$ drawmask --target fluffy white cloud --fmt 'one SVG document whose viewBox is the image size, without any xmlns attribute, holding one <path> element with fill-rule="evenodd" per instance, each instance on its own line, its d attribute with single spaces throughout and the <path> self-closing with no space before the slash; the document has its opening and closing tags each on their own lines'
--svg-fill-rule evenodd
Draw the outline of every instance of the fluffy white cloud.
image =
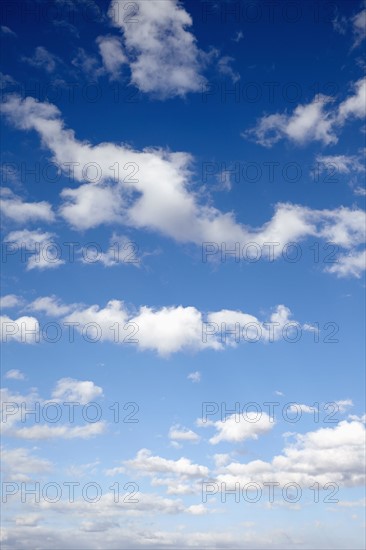
<svg viewBox="0 0 366 550">
<path fill-rule="evenodd" d="M 3 216 L 17 222 L 25 223 L 29 221 L 34 221 L 39 220 L 49 222 L 54 221 L 55 217 L 50 204 L 46 201 L 36 202 L 24 202 L 21 198 L 17 196 L 8 188 L 3 188 L 1 191 L 1 197 L 0 202 L 1 212 Z"/>
<path fill-rule="evenodd" d="M 366 76 L 356 82 L 352 86 L 353 90 L 353 94 L 342 102 L 341 103 L 338 108 L 337 117 L 337 122 L 342 125 L 350 118 L 363 119 L 366 113 Z"/>
<path fill-rule="evenodd" d="M 82 332 L 86 324 L 91 323 L 88 329 L 89 338 L 99 341 L 107 340 L 117 343 L 135 343 L 140 350 L 153 350 L 165 357 L 176 352 L 191 350 L 196 351 L 206 349 L 222 350 L 226 346 L 235 346 L 241 342 L 252 341 L 272 342 L 281 339 L 285 333 L 286 338 L 296 338 L 290 334 L 298 330 L 309 330 L 306 325 L 302 326 L 291 318 L 291 311 L 286 307 L 282 305 L 277 306 L 267 321 L 261 321 L 256 317 L 239 311 L 225 310 L 204 314 L 192 306 L 174 306 L 155 309 L 145 306 L 141 306 L 137 314 L 133 314 L 126 309 L 123 302 L 116 300 L 112 300 L 102 309 L 95 305 L 84 308 L 78 307 L 63 319 L 67 322 L 77 323 L 76 330 Z"/>
<path fill-rule="evenodd" d="M 14 341 L 24 343 L 34 343 L 39 341 L 39 323 L 36 318 L 28 316 L 23 316 L 14 320 L 5 315 L 0 317 L 0 327 L 1 341 L 2 343 Z"/>
<path fill-rule="evenodd" d="M 252 138 L 258 143 L 266 147 L 270 147 L 282 139 L 287 139 L 300 146 L 311 141 L 319 141 L 325 145 L 335 144 L 338 140 L 338 132 L 348 120 L 353 118 L 361 119 L 365 116 L 366 108 L 366 78 L 362 78 L 352 85 L 353 93 L 338 105 L 332 108 L 335 99 L 322 95 L 316 96 L 311 103 L 297 106 L 291 114 L 281 113 L 266 115 L 259 119 L 255 127 L 243 133 L 244 137 Z"/>
<path fill-rule="evenodd" d="M 120 40 L 116 37 L 112 36 L 101 36 L 97 38 L 97 42 L 104 66 L 107 72 L 111 77 L 113 79 L 118 79 L 120 76 L 120 69 L 122 65 L 128 62 L 127 58 L 124 53 L 122 47 Z"/>
<path fill-rule="evenodd" d="M 258 437 L 270 431 L 274 426 L 274 421 L 265 413 L 257 414 L 256 412 L 248 411 L 245 416 L 242 416 L 233 414 L 223 420 L 217 421 L 208 421 L 204 423 L 200 421 L 197 422 L 200 427 L 214 427 L 217 431 L 216 435 L 215 435 L 208 440 L 211 444 L 215 445 L 223 441 L 234 442 L 238 443 L 250 439 L 258 439 Z"/>
<path fill-rule="evenodd" d="M 64 378 L 57 381 L 50 399 L 43 399 L 38 393 L 37 388 L 32 388 L 28 394 L 24 395 L 17 392 L 10 392 L 6 387 L 0 390 L 3 405 L 2 414 L 2 431 L 4 435 L 27 440 L 46 440 L 54 438 L 61 439 L 88 439 L 105 433 L 107 426 L 106 422 L 102 420 L 86 422 L 80 425 L 75 423 L 75 419 L 69 422 L 70 412 L 66 405 L 63 411 L 64 403 L 77 403 L 81 406 L 96 400 L 102 396 L 102 388 L 96 385 L 91 381 L 85 381 L 68 378 Z M 48 413 L 44 413 L 43 407 L 47 407 L 51 402 L 58 406 L 59 422 L 55 423 L 47 423 Z M 32 411 L 36 413 L 28 416 L 25 411 Z M 51 413 L 49 417 L 53 418 Z"/>
<path fill-rule="evenodd" d="M 198 442 L 200 440 L 200 436 L 198 434 L 187 428 L 182 427 L 178 425 L 175 425 L 170 428 L 169 433 L 169 437 L 171 440 L 180 441 Z"/>
<path fill-rule="evenodd" d="M 182 457 L 177 460 L 172 460 L 152 455 L 151 451 L 147 449 L 141 449 L 137 454 L 135 458 L 124 462 L 124 466 L 121 468 L 115 468 L 108 471 L 108 475 L 113 475 L 121 471 L 123 472 L 127 469 L 135 471 L 139 476 L 152 476 L 156 474 L 174 474 L 180 477 L 188 479 L 191 478 L 203 478 L 209 475 L 209 471 L 207 467 L 197 464 L 192 463 L 189 459 Z"/>
<path fill-rule="evenodd" d="M 0 297 L 0 308 L 11 308 L 19 306 L 23 304 L 23 299 L 13 294 L 10 294 Z"/>
<path fill-rule="evenodd" d="M 256 460 L 244 464 L 235 462 L 228 464 L 218 476 L 219 481 L 226 482 L 230 485 L 236 482 L 244 484 L 254 480 L 258 483 L 269 482 L 278 482 L 282 485 L 292 482 L 308 487 L 316 481 L 323 485 L 330 482 L 349 487 L 361 485 L 365 482 L 364 464 L 365 456 L 365 427 L 361 421 L 341 421 L 337 426 L 330 428 L 321 428 L 316 431 L 296 435 L 295 442 L 284 447 L 282 454 L 275 456 L 271 462 Z"/>
<path fill-rule="evenodd" d="M 93 401 L 98 397 L 102 396 L 103 392 L 102 388 L 94 384 L 94 381 L 82 381 L 70 378 L 62 378 L 57 383 L 55 388 L 52 393 L 52 398 L 57 401 L 74 401 L 83 404 Z"/>
<path fill-rule="evenodd" d="M 183 153 L 174 153 L 160 149 L 147 149 L 136 151 L 124 146 L 106 143 L 93 146 L 89 143 L 77 141 L 73 132 L 65 129 L 57 108 L 50 104 L 38 102 L 32 98 L 21 99 L 16 96 L 8 96 L 2 107 L 5 114 L 17 127 L 24 129 L 34 129 L 40 134 L 43 144 L 49 147 L 58 165 L 62 167 L 74 162 L 74 177 L 83 184 L 78 188 L 64 189 L 61 194 L 63 201 L 59 212 L 72 227 L 83 230 L 103 224 L 118 223 L 141 229 L 149 229 L 170 237 L 179 242 L 204 243 L 226 243 L 228 248 L 237 243 L 244 245 L 251 242 L 263 247 L 265 243 L 277 243 L 273 255 L 278 258 L 287 242 L 296 242 L 312 237 L 326 239 L 349 248 L 364 242 L 364 211 L 342 207 L 332 210 L 313 210 L 304 206 L 280 203 L 276 205 L 273 217 L 260 228 L 251 228 L 236 221 L 233 213 L 225 213 L 212 206 L 204 205 L 196 192 L 192 190 L 190 180 L 190 155 Z M 84 165 L 94 162 L 99 168 L 99 183 L 85 183 Z M 357 111 L 355 106 L 347 105 L 346 112 Z"/>
<path fill-rule="evenodd" d="M 42 312 L 49 316 L 57 317 L 65 315 L 71 311 L 75 306 L 69 305 L 63 305 L 57 297 L 53 296 L 48 296 L 44 297 L 40 297 L 30 303 L 27 307 L 28 310 L 36 312 Z"/>
<path fill-rule="evenodd" d="M 190 92 L 200 91 L 204 80 L 200 74 L 203 54 L 197 47 L 195 37 L 186 29 L 192 26 L 192 18 L 177 0 L 149 0 L 149 2 L 138 0 L 132 3 L 127 0 L 113 0 L 109 10 L 109 15 L 113 24 L 122 30 L 124 43 L 131 70 L 131 82 L 143 92 L 154 93 L 160 97 L 183 96 Z"/>
<path fill-rule="evenodd" d="M 4 239 L 4 244 L 9 247 L 8 254 L 19 253 L 21 261 L 24 262 L 26 257 L 26 270 L 39 269 L 49 269 L 56 268 L 65 263 L 59 256 L 59 252 L 54 248 L 55 242 L 53 233 L 45 232 L 38 229 L 33 231 L 24 228 L 24 230 L 14 231 L 10 232 Z"/>
<path fill-rule="evenodd" d="M 361 277 L 366 268 L 366 249 L 358 252 L 352 252 L 346 255 L 341 255 L 338 260 L 338 262 L 331 265 L 326 268 L 326 271 L 335 274 L 340 278 L 352 276 L 357 278 Z"/>
</svg>

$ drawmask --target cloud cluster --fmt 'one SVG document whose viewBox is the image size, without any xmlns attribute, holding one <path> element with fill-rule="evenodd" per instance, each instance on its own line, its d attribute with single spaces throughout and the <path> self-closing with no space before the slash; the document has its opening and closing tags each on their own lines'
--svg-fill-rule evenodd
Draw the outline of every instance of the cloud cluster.
<svg viewBox="0 0 366 550">
<path fill-rule="evenodd" d="M 192 24 L 192 18 L 177 0 L 166 0 L 162 2 L 158 0 L 138 0 L 132 3 L 127 0 L 112 0 L 109 10 L 109 16 L 113 25 L 121 30 L 123 34 L 123 41 L 131 72 L 131 82 L 143 92 L 151 93 L 164 98 L 174 96 L 183 96 L 190 92 L 196 92 L 203 88 L 204 78 L 200 75 L 203 53 L 198 49 L 194 35 L 187 30 Z M 109 43 L 108 57 L 113 58 L 114 64 L 110 67 L 105 63 L 106 68 L 113 74 L 117 69 L 116 61 L 123 65 L 126 61 L 117 40 Z M 106 61 L 106 52 L 102 58 Z"/>
<path fill-rule="evenodd" d="M 236 221 L 233 212 L 225 213 L 210 205 L 202 204 L 202 198 L 192 189 L 190 167 L 192 158 L 187 153 L 148 148 L 141 151 L 134 150 L 126 146 L 107 143 L 95 145 L 77 140 L 73 131 L 65 129 L 59 110 L 52 104 L 38 102 L 30 97 L 23 100 L 15 95 L 9 95 L 1 107 L 10 122 L 24 130 L 36 130 L 41 138 L 43 145 L 49 148 L 56 163 L 62 167 L 73 165 L 74 178 L 82 184 L 75 188 L 66 188 L 61 193 L 62 203 L 59 210 L 61 216 L 75 229 L 84 230 L 96 227 L 102 224 L 121 224 L 138 229 L 152 230 L 181 242 L 200 244 L 208 242 L 242 243 L 254 242 L 261 246 L 268 242 L 283 245 L 312 237 L 324 239 L 349 249 L 364 242 L 364 214 L 363 210 L 341 207 L 331 210 L 315 210 L 304 206 L 287 203 L 276 204 L 274 216 L 259 228 L 251 228 Z M 314 134 L 308 123 L 317 119 L 298 111 L 290 125 L 291 135 L 301 140 L 309 132 Z M 338 117 L 360 116 L 362 105 L 359 96 L 366 85 L 364 80 L 358 87 L 358 95 L 340 104 Z M 99 181 L 85 183 L 85 165 L 95 165 L 99 171 Z M 317 129 L 315 134 L 326 136 L 328 126 L 321 125 L 322 130 Z M 319 113 L 324 105 L 320 103 L 313 106 L 315 113 Z M 280 245 L 275 251 L 275 255 L 279 255 L 282 249 Z M 119 169 L 117 175 L 115 168 L 117 162 Z M 131 167 L 135 173 L 131 177 Z"/>
<path fill-rule="evenodd" d="M 256 126 L 243 133 L 243 137 L 246 137 L 265 147 L 271 147 L 283 138 L 297 145 L 303 145 L 307 143 L 317 141 L 325 145 L 337 144 L 339 130 L 351 119 L 364 119 L 366 112 L 366 76 L 353 84 L 353 93 L 335 107 L 333 97 L 318 95 L 310 103 L 297 106 L 291 114 L 285 113 L 278 113 L 264 116 L 258 120 Z"/>
</svg>

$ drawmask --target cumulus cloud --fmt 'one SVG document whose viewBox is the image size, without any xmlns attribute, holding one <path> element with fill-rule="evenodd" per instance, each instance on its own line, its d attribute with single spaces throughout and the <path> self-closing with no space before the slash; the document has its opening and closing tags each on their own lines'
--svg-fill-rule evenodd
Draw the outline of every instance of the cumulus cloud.
<svg viewBox="0 0 366 550">
<path fill-rule="evenodd" d="M 349 248 L 364 242 L 364 213 L 360 210 L 341 207 L 333 210 L 315 210 L 299 205 L 281 203 L 276 205 L 273 217 L 260 228 L 252 228 L 237 222 L 232 212 L 225 213 L 212 206 L 205 205 L 197 193 L 192 190 L 190 174 L 191 158 L 187 153 L 174 153 L 160 149 L 133 150 L 126 146 L 104 143 L 94 146 L 87 142 L 79 142 L 72 131 L 65 129 L 58 110 L 54 105 L 38 102 L 32 98 L 22 99 L 14 94 L 8 97 L 1 108 L 9 120 L 19 128 L 26 130 L 34 129 L 39 133 L 43 144 L 50 149 L 58 166 L 64 166 L 71 162 L 75 164 L 74 173 L 76 181 L 83 182 L 78 188 L 64 189 L 61 194 L 63 201 L 60 208 L 60 215 L 73 227 L 82 231 L 103 224 L 118 223 L 141 229 L 149 229 L 170 237 L 179 242 L 189 242 L 197 244 L 226 242 L 228 247 L 236 243 L 243 244 L 253 242 L 263 247 L 264 243 L 279 243 L 274 252 L 275 258 L 281 254 L 281 247 L 291 241 L 297 242 L 310 237 L 324 238 Z M 84 166 L 90 162 L 97 164 L 100 170 L 98 183 L 85 183 Z M 343 113 L 357 113 L 357 102 L 344 107 Z M 115 169 L 116 159 L 119 167 L 117 175 Z M 337 235 L 343 238 L 335 241 Z"/>
<path fill-rule="evenodd" d="M 31 221 L 41 221 L 50 222 L 54 221 L 55 216 L 52 210 L 52 206 L 46 201 L 36 202 L 26 202 L 16 195 L 8 188 L 2 188 L 1 193 L 0 206 L 2 215 L 7 218 L 13 221 L 23 223 Z"/>
<path fill-rule="evenodd" d="M 282 338 L 285 330 L 287 339 L 296 338 L 291 333 L 303 330 L 308 330 L 306 326 L 302 326 L 292 319 L 291 311 L 286 307 L 282 305 L 277 306 L 266 321 L 261 321 L 256 317 L 240 311 L 224 310 L 205 314 L 192 306 L 172 306 L 155 309 L 142 305 L 137 313 L 131 313 L 121 300 L 110 300 L 104 309 L 96 305 L 85 307 L 78 307 L 64 318 L 65 322 L 74 323 L 77 331 L 82 332 L 85 326 L 90 322 L 89 337 L 96 341 L 112 341 L 116 343 L 132 343 L 142 350 L 152 350 L 163 356 L 168 356 L 173 353 L 191 350 L 196 351 L 207 349 L 222 350 L 227 346 L 233 347 L 242 342 L 253 341 L 272 342 Z"/>
<path fill-rule="evenodd" d="M 152 476 L 156 474 L 173 474 L 185 479 L 194 478 L 202 478 L 209 475 L 209 471 L 207 467 L 197 464 L 192 463 L 189 459 L 182 457 L 177 460 L 166 459 L 159 456 L 154 456 L 150 450 L 146 449 L 141 449 L 137 454 L 135 458 L 130 460 L 124 461 L 122 468 L 115 468 L 108 471 L 108 475 L 115 475 L 116 473 L 125 472 L 126 470 L 132 470 L 140 476 Z"/>
<path fill-rule="evenodd" d="M 190 92 L 196 92 L 200 90 L 204 81 L 200 73 L 204 54 L 198 49 L 194 35 L 188 30 L 192 25 L 192 18 L 177 0 L 152 0 L 148 2 L 138 0 L 132 4 L 127 0 L 113 0 L 110 5 L 109 14 L 112 24 L 122 31 L 124 44 L 131 71 L 131 82 L 143 92 L 151 93 L 164 98 L 174 96 L 183 96 Z"/>
<path fill-rule="evenodd" d="M 169 433 L 169 438 L 174 441 L 180 441 L 197 442 L 200 440 L 200 436 L 198 434 L 187 428 L 182 427 L 178 425 L 175 425 L 170 428 Z"/>
<path fill-rule="evenodd" d="M 366 78 L 362 78 L 352 85 L 352 92 L 350 96 L 334 107 L 335 101 L 332 97 L 321 95 L 316 96 L 311 103 L 297 106 L 291 114 L 285 113 L 279 113 L 263 116 L 257 122 L 256 126 L 243 133 L 242 135 L 265 147 L 271 147 L 280 140 L 286 139 L 297 145 L 303 145 L 309 142 L 318 141 L 325 145 L 337 144 L 339 130 L 351 119 L 363 119 L 366 111 Z"/>
<path fill-rule="evenodd" d="M 120 72 L 121 66 L 128 62 L 127 58 L 124 52 L 119 38 L 110 35 L 108 36 L 101 36 L 97 38 L 97 42 L 99 49 L 100 54 L 102 58 L 103 64 L 105 69 L 112 79 L 117 80 L 120 76 Z"/>
<path fill-rule="evenodd" d="M 40 297 L 30 303 L 27 307 L 28 310 L 36 312 L 41 312 L 47 314 L 45 315 L 56 317 L 65 315 L 71 311 L 74 306 L 70 305 L 66 305 L 62 304 L 58 298 L 54 296 L 48 296 L 44 297 Z"/>
<path fill-rule="evenodd" d="M 313 482 L 318 482 L 323 485 L 331 481 L 340 485 L 350 487 L 361 485 L 365 482 L 364 464 L 365 456 L 364 442 L 365 438 L 365 425 L 359 421 L 341 421 L 337 426 L 330 428 L 321 428 L 316 431 L 296 435 L 295 442 L 285 447 L 280 455 L 275 456 L 271 462 L 256 460 L 246 463 L 233 462 L 227 465 L 218 476 L 219 481 L 232 485 L 236 482 L 245 484 L 254 479 L 259 483 L 268 482 L 277 482 L 283 485 L 290 482 L 295 482 L 302 486 L 310 486 Z"/>
<path fill-rule="evenodd" d="M 11 294 L 0 297 L 0 308 L 4 309 L 7 308 L 12 308 L 17 307 L 23 304 L 23 299 L 13 294 Z"/>
<path fill-rule="evenodd" d="M 27 440 L 72 439 L 88 439 L 105 433 L 107 426 L 106 422 L 98 419 L 80 424 L 76 424 L 77 410 L 71 413 L 65 403 L 74 403 L 75 408 L 93 402 L 102 396 L 102 389 L 91 381 L 68 378 L 64 378 L 57 381 L 49 399 L 45 399 L 40 396 L 36 388 L 32 388 L 25 396 L 17 392 L 11 392 L 6 388 L 1 389 L 1 400 L 4 405 L 2 413 L 2 428 L 3 434 L 12 437 Z M 48 407 L 52 402 L 51 408 L 58 407 L 59 420 L 57 424 L 46 420 L 55 417 L 54 413 L 45 413 L 43 408 Z M 27 416 L 25 411 L 35 410 L 35 413 Z M 22 373 L 15 371 L 18 379 L 25 379 L 19 377 Z M 5 378 L 15 378 L 14 374 Z"/>
<path fill-rule="evenodd" d="M 72 401 L 84 404 L 93 401 L 98 397 L 102 396 L 103 392 L 102 388 L 94 384 L 94 381 L 82 381 L 70 378 L 62 378 L 57 383 L 55 388 L 52 393 L 52 398 L 57 401 Z"/>
<path fill-rule="evenodd" d="M 234 442 L 238 443 L 250 439 L 256 440 L 260 436 L 270 431 L 274 426 L 274 421 L 265 413 L 258 414 L 257 412 L 248 411 L 245 416 L 231 415 L 224 420 L 216 421 L 208 421 L 206 422 L 198 421 L 198 425 L 201 427 L 214 427 L 218 432 L 208 440 L 213 446 L 223 441 Z"/>
<path fill-rule="evenodd" d="M 26 259 L 26 270 L 40 269 L 38 270 L 56 268 L 65 263 L 59 256 L 58 250 L 54 249 L 55 243 L 54 238 L 55 234 L 49 232 L 45 232 L 41 230 L 33 230 L 23 229 L 25 230 L 12 231 L 5 237 L 4 242 L 5 246 L 9 246 L 9 249 L 6 249 L 9 255 L 19 253 L 22 262 Z"/>
<path fill-rule="evenodd" d="M 7 316 L 5 315 L 0 317 L 0 325 L 1 341 L 2 343 L 14 341 L 24 343 L 34 343 L 39 341 L 39 323 L 36 318 L 28 316 L 22 316 L 14 320 Z"/>
<path fill-rule="evenodd" d="M 348 254 L 340 256 L 337 263 L 332 264 L 331 266 L 327 266 L 326 271 L 336 275 L 340 278 L 349 277 L 361 278 L 362 275 L 366 268 L 366 249 L 358 252 L 352 252 Z"/>
</svg>

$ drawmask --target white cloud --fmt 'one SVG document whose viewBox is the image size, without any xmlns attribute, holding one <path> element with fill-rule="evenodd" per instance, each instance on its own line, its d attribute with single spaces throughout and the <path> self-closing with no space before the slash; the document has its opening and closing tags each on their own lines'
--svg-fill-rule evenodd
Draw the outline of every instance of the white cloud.
<svg viewBox="0 0 366 550">
<path fill-rule="evenodd" d="M 118 37 L 112 36 L 101 36 L 97 38 L 97 42 L 104 66 L 107 72 L 111 77 L 112 79 L 117 80 L 120 76 L 120 72 L 121 66 L 128 62 L 127 58 L 124 53 L 122 47 L 121 42 Z"/>
<path fill-rule="evenodd" d="M 348 174 L 355 172 L 356 173 L 365 173 L 365 166 L 363 162 L 363 158 L 361 156 L 351 155 L 319 155 L 316 157 L 316 161 L 318 164 L 318 168 L 323 171 L 333 169 L 335 170 L 335 176 L 337 173 Z"/>
<path fill-rule="evenodd" d="M 10 308 L 17 307 L 23 304 L 23 299 L 13 294 L 11 294 L 0 297 L 0 308 L 4 309 L 5 308 Z"/>
<path fill-rule="evenodd" d="M 39 339 L 39 324 L 37 319 L 33 317 L 25 316 L 20 317 L 14 320 L 5 315 L 0 317 L 0 323 L 1 343 L 13 341 L 24 343 L 36 343 Z"/>
<path fill-rule="evenodd" d="M 3 188 L 1 191 L 1 198 L 0 202 L 1 212 L 3 216 L 14 221 L 24 223 L 37 220 L 49 222 L 54 221 L 55 217 L 50 204 L 46 201 L 36 202 L 24 202 L 21 198 L 17 196 L 8 188 Z"/>
<path fill-rule="evenodd" d="M 32 66 L 39 69 L 43 69 L 49 73 L 53 73 L 55 70 L 58 62 L 60 61 L 58 57 L 50 53 L 46 48 L 40 46 L 36 48 L 34 53 L 32 57 L 23 57 L 22 60 Z"/>
<path fill-rule="evenodd" d="M 366 268 L 366 250 L 356 252 L 352 252 L 346 255 L 342 255 L 338 258 L 338 262 L 331 265 L 326 268 L 327 272 L 335 274 L 340 278 L 352 276 L 357 278 L 361 277 Z"/>
<path fill-rule="evenodd" d="M 201 439 L 199 435 L 191 430 L 187 428 L 182 427 L 178 425 L 175 425 L 170 428 L 169 433 L 169 438 L 173 440 L 180 441 L 198 442 Z"/>
<path fill-rule="evenodd" d="M 2 448 L 2 459 L 4 467 L 4 473 L 8 481 L 26 481 L 30 479 L 30 474 L 36 474 L 41 475 L 51 471 L 52 465 L 50 461 L 33 455 L 29 449 L 23 448 L 11 448 L 13 449 Z"/>
<path fill-rule="evenodd" d="M 149 2 L 138 0 L 132 4 L 127 0 L 113 0 L 109 10 L 109 15 L 114 25 L 122 30 L 126 52 L 128 56 L 131 72 L 131 82 L 143 92 L 154 93 L 163 98 L 177 95 L 183 96 L 190 92 L 196 92 L 200 90 L 204 81 L 200 73 L 202 66 L 202 52 L 197 48 L 195 36 L 186 29 L 192 26 L 192 18 L 177 0 L 149 0 Z"/>
<path fill-rule="evenodd" d="M 187 379 L 192 381 L 194 383 L 199 383 L 201 380 L 201 373 L 198 371 L 194 371 L 196 372 L 189 373 L 187 377 Z"/>
<path fill-rule="evenodd" d="M 95 385 L 93 381 L 82 381 L 70 378 L 62 378 L 57 383 L 55 388 L 52 393 L 52 398 L 58 401 L 72 401 L 79 402 L 82 404 L 88 403 L 103 395 L 103 391 L 101 387 Z"/>
<path fill-rule="evenodd" d="M 191 157 L 186 153 L 174 153 L 160 149 L 147 149 L 136 151 L 124 146 L 106 143 L 93 146 L 86 142 L 77 141 L 73 132 L 65 129 L 57 108 L 50 104 L 37 102 L 32 97 L 22 100 L 16 96 L 8 96 L 2 107 L 7 117 L 19 128 L 38 130 L 44 145 L 50 148 L 58 165 L 62 167 L 67 163 L 76 163 L 74 172 L 76 181 L 84 182 L 78 188 L 64 189 L 61 194 L 63 201 L 60 210 L 62 217 L 74 228 L 83 230 L 103 224 L 118 223 L 137 228 L 152 230 L 181 242 L 189 242 L 197 244 L 225 242 L 229 248 L 235 242 L 243 245 L 252 241 L 262 247 L 266 242 L 279 243 L 274 252 L 276 258 L 281 255 L 281 247 L 290 242 L 297 242 L 310 237 L 316 237 L 331 240 L 336 244 L 350 248 L 364 242 L 364 213 L 360 210 L 342 207 L 332 210 L 313 210 L 304 206 L 280 203 L 276 205 L 273 217 L 260 228 L 252 228 L 237 222 L 232 212 L 225 213 L 212 206 L 202 204 L 201 196 L 192 190 L 190 169 Z M 85 184 L 83 168 L 89 162 L 97 163 L 100 169 L 100 182 Z M 350 104 L 345 110 L 350 112 L 353 108 Z M 119 167 L 119 175 L 115 169 L 116 161 Z M 338 234 L 341 238 L 336 240 Z"/>
<path fill-rule="evenodd" d="M 219 59 L 218 64 L 218 69 L 221 74 L 230 78 L 234 84 L 240 80 L 240 74 L 234 71 L 230 64 L 234 61 L 235 61 L 233 57 L 228 56 L 224 56 Z"/>
<path fill-rule="evenodd" d="M 198 421 L 197 422 L 200 427 L 214 427 L 217 431 L 216 435 L 215 435 L 208 440 L 213 446 L 223 441 L 233 442 L 238 443 L 250 439 L 256 440 L 260 436 L 268 432 L 274 427 L 274 423 L 266 413 L 259 413 L 248 411 L 244 417 L 239 415 L 232 414 L 224 420 L 216 421 L 208 421 L 205 423 Z"/>
<path fill-rule="evenodd" d="M 44 312 L 46 315 L 56 317 L 65 315 L 71 311 L 75 306 L 71 305 L 63 305 L 57 297 L 53 296 L 48 296 L 44 297 L 40 297 L 30 303 L 27 307 L 28 310 L 36 312 Z"/>
<path fill-rule="evenodd" d="M 243 133 L 243 137 L 253 138 L 256 143 L 266 147 L 270 147 L 282 139 L 286 138 L 300 145 L 304 144 L 310 141 L 320 141 L 327 145 L 332 143 L 336 143 L 337 139 L 333 132 L 333 119 L 330 113 L 325 110 L 326 104 L 330 102 L 331 98 L 323 97 L 314 99 L 311 103 L 297 106 L 291 115 L 278 113 L 264 116 L 257 121 L 257 125 L 253 128 Z"/>
<path fill-rule="evenodd" d="M 97 418 L 76 426 L 67 406 L 63 411 L 64 403 L 76 403 L 75 407 L 81 406 L 94 401 L 102 396 L 102 389 L 91 381 L 86 381 L 64 378 L 57 382 L 50 399 L 44 399 L 40 397 L 36 388 L 32 388 L 29 394 L 23 395 L 17 392 L 10 392 L 6 387 L 0 390 L 2 403 L 5 405 L 2 414 L 2 431 L 4 435 L 27 440 L 47 440 L 55 438 L 62 439 L 88 439 L 105 433 L 107 428 L 106 422 Z M 48 417 L 43 408 L 51 403 L 57 404 L 58 408 L 59 419 L 67 420 L 61 424 L 58 420 L 58 424 L 47 422 Z M 26 416 L 25 411 L 35 410 L 35 415 Z M 41 423 L 43 418 L 45 422 Z"/>
<path fill-rule="evenodd" d="M 337 122 L 342 125 L 350 118 L 363 119 L 366 113 L 366 76 L 353 84 L 352 86 L 354 93 L 340 104 L 338 108 L 337 118 Z"/>
<path fill-rule="evenodd" d="M 84 308 L 78 307 L 63 319 L 67 322 L 78 323 L 75 330 L 82 332 L 86 324 L 95 323 L 88 328 L 89 338 L 99 341 L 112 341 L 116 343 L 135 343 L 140 350 L 152 350 L 163 356 L 168 356 L 173 353 L 190 350 L 195 351 L 206 349 L 220 350 L 249 340 L 266 342 L 278 340 L 283 337 L 283 331 L 286 326 L 286 338 L 296 338 L 290 334 L 298 329 L 309 330 L 304 326 L 291 319 L 291 311 L 286 307 L 282 305 L 277 306 L 271 314 L 268 321 L 261 321 L 256 317 L 240 311 L 224 310 L 213 312 L 208 312 L 206 316 L 194 307 L 173 306 L 156 309 L 145 306 L 141 306 L 137 314 L 133 314 L 128 311 L 122 301 L 112 300 L 107 303 L 106 307 L 101 309 L 97 304 Z M 235 328 L 236 333 L 228 333 Z"/>
<path fill-rule="evenodd" d="M 332 109 L 334 98 L 318 94 L 310 103 L 297 106 L 292 114 L 278 113 L 264 116 L 258 120 L 255 127 L 243 133 L 244 137 L 250 138 L 265 147 L 270 147 L 282 139 L 287 139 L 298 145 L 303 145 L 309 142 L 319 141 L 325 145 L 337 143 L 339 130 L 343 127 L 348 120 L 353 118 L 361 119 L 365 116 L 366 106 L 366 78 L 362 78 L 352 85 L 353 94 Z"/>
<path fill-rule="evenodd" d="M 268 482 L 278 482 L 282 485 L 293 481 L 305 487 L 317 481 L 322 485 L 330 481 L 339 485 L 351 487 L 363 484 L 365 479 L 364 465 L 365 455 L 364 441 L 365 437 L 365 427 L 360 421 L 341 421 L 337 426 L 330 428 L 321 428 L 316 431 L 296 435 L 295 442 L 285 447 L 282 454 L 275 456 L 271 462 L 256 460 L 243 464 L 234 462 L 225 466 L 224 470 L 218 475 L 218 480 L 230 484 L 237 482 L 244 484 L 254 479 L 259 483 Z"/>
<path fill-rule="evenodd" d="M 25 376 L 24 373 L 17 369 L 11 369 L 5 373 L 5 378 L 8 379 L 21 380 L 25 380 Z"/>
<path fill-rule="evenodd" d="M 45 232 L 39 229 L 33 231 L 26 229 L 22 230 L 10 232 L 5 238 L 3 242 L 11 243 L 17 247 L 17 250 L 20 254 L 21 261 L 24 261 L 24 257 L 27 257 L 26 266 L 26 270 L 39 269 L 49 269 L 56 268 L 65 263 L 65 261 L 60 258 L 57 249 L 53 250 L 55 242 L 53 233 Z"/>
<path fill-rule="evenodd" d="M 135 471 L 138 475 L 142 476 L 146 475 L 151 476 L 157 474 L 174 474 L 180 477 L 188 479 L 191 478 L 202 478 L 208 476 L 209 472 L 207 467 L 192 463 L 189 459 L 182 457 L 177 460 L 171 460 L 152 455 L 151 451 L 147 449 L 141 449 L 137 454 L 135 458 L 124 462 L 123 473 L 127 467 L 127 469 Z M 108 471 L 108 475 L 113 475 L 121 470 L 117 468 Z"/>
</svg>

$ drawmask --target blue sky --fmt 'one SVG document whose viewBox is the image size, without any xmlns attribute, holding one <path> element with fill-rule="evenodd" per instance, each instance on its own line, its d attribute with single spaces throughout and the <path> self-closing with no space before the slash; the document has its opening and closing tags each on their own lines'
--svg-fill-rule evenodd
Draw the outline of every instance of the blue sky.
<svg viewBox="0 0 366 550">
<path fill-rule="evenodd" d="M 339 549 L 364 547 L 364 417 L 365 123 L 365 3 L 357 1 L 309 2 L 135 0 L 58 0 L 2 4 L 2 218 L 2 358 L 3 548 L 178 548 Z M 70 500 L 69 483 L 75 481 L 75 498 Z M 32 488 L 39 492 L 39 500 L 25 493 Z M 271 500 L 267 483 L 276 484 Z M 23 415 L 32 406 L 37 415 Z"/>
</svg>

